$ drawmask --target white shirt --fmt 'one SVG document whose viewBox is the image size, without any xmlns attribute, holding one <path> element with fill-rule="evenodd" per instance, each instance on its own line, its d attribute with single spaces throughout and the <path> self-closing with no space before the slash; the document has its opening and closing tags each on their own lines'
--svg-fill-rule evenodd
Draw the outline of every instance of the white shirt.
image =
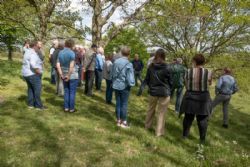
<svg viewBox="0 0 250 167">
<path fill-rule="evenodd" d="M 30 49 L 26 51 L 23 58 L 22 67 L 22 74 L 25 78 L 26 77 L 30 76 L 35 75 L 35 71 L 33 70 L 38 69 L 39 69 L 42 74 L 43 68 L 43 63 L 34 49 Z"/>
<path fill-rule="evenodd" d="M 25 54 L 29 49 L 30 48 L 24 47 L 23 48 L 23 54 Z"/>
<path fill-rule="evenodd" d="M 54 52 L 55 50 L 55 48 L 52 47 L 49 52 L 51 56 Z"/>
</svg>

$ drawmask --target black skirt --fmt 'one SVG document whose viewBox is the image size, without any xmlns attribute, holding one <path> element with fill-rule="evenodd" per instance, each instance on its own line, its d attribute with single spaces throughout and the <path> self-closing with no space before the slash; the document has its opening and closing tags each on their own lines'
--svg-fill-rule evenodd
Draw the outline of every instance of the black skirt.
<svg viewBox="0 0 250 167">
<path fill-rule="evenodd" d="M 185 113 L 199 115 L 210 115 L 210 114 L 212 110 L 211 100 L 210 93 L 208 92 L 195 92 L 187 91 L 184 96 L 182 102 L 181 106 L 180 113 Z"/>
</svg>

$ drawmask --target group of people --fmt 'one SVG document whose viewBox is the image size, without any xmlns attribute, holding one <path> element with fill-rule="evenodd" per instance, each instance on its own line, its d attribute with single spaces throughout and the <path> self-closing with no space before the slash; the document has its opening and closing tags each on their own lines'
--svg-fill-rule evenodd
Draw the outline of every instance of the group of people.
<svg viewBox="0 0 250 167">
<path fill-rule="evenodd" d="M 123 45 L 118 54 L 107 54 L 105 57 L 103 48 L 93 44 L 89 50 L 81 46 L 75 46 L 73 39 L 67 39 L 64 43 L 57 40 L 53 42 L 53 46 L 50 50 L 51 76 L 51 83 L 56 85 L 56 93 L 61 96 L 64 96 L 64 111 L 72 113 L 76 112 L 75 105 L 75 100 L 77 87 L 82 85 L 85 80 L 85 88 L 84 93 L 90 97 L 93 95 L 92 91 L 95 80 L 96 91 L 100 91 L 103 77 L 106 81 L 106 103 L 112 104 L 113 91 L 115 93 L 116 105 L 115 109 L 117 121 L 116 124 L 123 128 L 130 128 L 127 119 L 128 104 L 131 87 L 138 85 L 138 78 L 141 83 L 138 96 L 142 95 L 143 90 L 147 85 L 149 96 L 149 105 L 145 122 L 145 129 L 152 129 L 155 113 L 157 113 L 157 123 L 155 131 L 156 136 L 160 136 L 164 135 L 165 127 L 165 115 L 170 102 L 176 92 L 175 112 L 180 115 L 185 114 L 183 121 L 183 138 L 187 138 L 194 118 L 196 117 L 200 135 L 200 141 L 204 143 L 208 124 L 208 119 L 212 113 L 213 108 L 221 102 L 223 105 L 223 127 L 228 129 L 228 107 L 231 95 L 238 91 L 236 82 L 229 68 L 225 68 L 223 74 L 220 78 L 216 86 L 216 97 L 212 102 L 209 91 L 209 87 L 212 83 L 212 72 L 204 67 L 206 60 L 202 54 L 196 54 L 192 59 L 192 67 L 188 69 L 184 66 L 181 58 L 174 59 L 169 65 L 166 61 L 166 53 L 162 48 L 153 53 L 147 63 L 147 70 L 145 79 L 142 79 L 142 73 L 144 65 L 138 54 L 135 55 L 134 60 L 129 60 L 131 52 L 129 47 Z M 44 56 L 41 56 L 41 43 L 38 41 L 31 41 L 24 51 L 22 73 L 28 87 L 28 108 L 46 109 L 41 100 L 42 75 L 43 71 Z M 186 91 L 183 97 L 182 93 L 185 87 Z"/>
</svg>

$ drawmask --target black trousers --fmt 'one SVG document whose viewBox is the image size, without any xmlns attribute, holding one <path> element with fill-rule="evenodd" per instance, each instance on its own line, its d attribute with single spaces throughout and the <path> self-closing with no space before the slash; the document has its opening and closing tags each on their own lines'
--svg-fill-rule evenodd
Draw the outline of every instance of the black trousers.
<svg viewBox="0 0 250 167">
<path fill-rule="evenodd" d="M 92 96 L 92 92 L 94 81 L 95 76 L 94 71 L 88 71 L 90 70 L 86 71 L 86 75 L 85 90 L 85 94 L 89 96 Z"/>
<path fill-rule="evenodd" d="M 97 70 L 96 68 L 95 73 L 95 82 L 96 90 L 101 90 L 102 78 L 102 71 L 101 70 Z"/>
<path fill-rule="evenodd" d="M 138 86 L 138 78 L 140 80 L 140 84 L 142 84 L 143 80 L 142 82 L 142 77 L 141 73 L 143 72 L 139 71 L 134 71 L 135 83 L 136 86 Z"/>
<path fill-rule="evenodd" d="M 205 140 L 207 130 L 208 122 L 208 115 L 201 115 L 189 114 L 185 113 L 185 116 L 183 122 L 183 136 L 186 137 L 189 135 L 190 129 L 195 116 L 196 116 L 198 127 L 199 128 L 200 140 Z"/>
</svg>

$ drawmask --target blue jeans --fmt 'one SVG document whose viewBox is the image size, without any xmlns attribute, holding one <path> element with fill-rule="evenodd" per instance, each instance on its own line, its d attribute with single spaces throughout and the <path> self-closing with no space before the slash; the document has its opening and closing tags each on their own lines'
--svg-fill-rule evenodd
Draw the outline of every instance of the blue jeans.
<svg viewBox="0 0 250 167">
<path fill-rule="evenodd" d="M 102 76 L 102 70 L 95 69 L 95 82 L 96 90 L 101 90 Z"/>
<path fill-rule="evenodd" d="M 78 79 L 75 79 L 71 80 L 67 81 L 69 82 L 63 81 L 64 87 L 64 109 L 75 110 L 75 99 L 78 82 Z"/>
<path fill-rule="evenodd" d="M 28 88 L 28 105 L 31 106 L 38 108 L 42 108 L 43 106 L 42 102 L 41 101 L 41 90 L 42 88 L 41 75 L 31 75 L 33 76 L 24 77 L 24 78 L 26 81 Z"/>
<path fill-rule="evenodd" d="M 107 103 L 111 103 L 112 101 L 113 88 L 112 87 L 112 80 L 107 80 L 106 78 L 106 101 Z"/>
<path fill-rule="evenodd" d="M 127 88 L 123 90 L 115 90 L 116 102 L 116 114 L 117 120 L 127 121 L 127 115 L 128 101 L 130 90 L 131 89 Z"/>
<path fill-rule="evenodd" d="M 180 111 L 180 108 L 182 100 L 183 92 L 182 94 L 183 90 L 183 87 L 178 87 L 180 88 L 174 88 L 173 90 L 172 88 L 171 95 L 172 98 L 175 92 L 175 89 L 176 89 L 176 100 L 175 107 L 175 111 L 178 112 Z"/>
</svg>

